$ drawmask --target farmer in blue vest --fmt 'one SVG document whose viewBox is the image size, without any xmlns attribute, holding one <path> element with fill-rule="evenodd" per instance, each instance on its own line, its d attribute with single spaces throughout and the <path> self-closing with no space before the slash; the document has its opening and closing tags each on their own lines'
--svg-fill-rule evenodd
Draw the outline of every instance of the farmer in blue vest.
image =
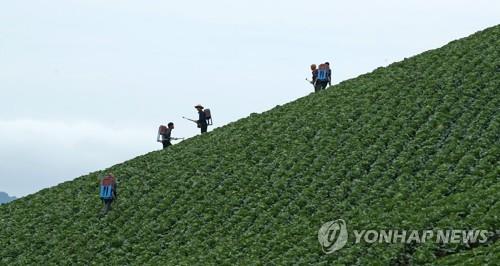
<svg viewBox="0 0 500 266">
<path fill-rule="evenodd" d="M 318 69 L 317 72 L 317 77 L 315 85 L 315 92 L 326 89 L 326 88 L 329 83 L 329 75 L 331 75 L 331 70 L 329 69 L 329 65 L 325 64 L 320 64 Z"/>
<path fill-rule="evenodd" d="M 100 197 L 104 204 L 104 207 L 101 213 L 104 215 L 108 213 L 107 212 L 111 210 L 111 204 L 117 197 L 116 195 L 117 191 L 116 178 L 110 173 L 105 177 L 101 180 L 100 189 Z"/>
</svg>

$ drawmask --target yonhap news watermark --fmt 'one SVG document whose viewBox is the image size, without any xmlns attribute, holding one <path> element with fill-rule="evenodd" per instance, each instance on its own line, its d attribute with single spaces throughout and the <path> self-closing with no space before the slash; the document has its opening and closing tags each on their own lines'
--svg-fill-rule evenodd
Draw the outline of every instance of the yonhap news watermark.
<svg viewBox="0 0 500 266">
<path fill-rule="evenodd" d="M 468 244 L 477 243 L 481 244 L 485 243 L 492 237 L 500 234 L 500 230 L 493 231 L 485 230 L 438 229 L 428 230 L 410 230 L 392 229 L 376 230 L 372 229 L 360 230 L 351 230 L 351 235 L 349 235 L 346 221 L 342 219 L 325 222 L 320 228 L 318 232 L 318 240 L 324 253 L 329 254 L 341 249 L 347 244 L 351 237 L 351 243 L 355 244 L 364 243 L 370 244 L 379 243 L 393 244 L 402 243 L 414 243 L 418 244 L 422 243 L 431 242 L 442 244 Z"/>
</svg>

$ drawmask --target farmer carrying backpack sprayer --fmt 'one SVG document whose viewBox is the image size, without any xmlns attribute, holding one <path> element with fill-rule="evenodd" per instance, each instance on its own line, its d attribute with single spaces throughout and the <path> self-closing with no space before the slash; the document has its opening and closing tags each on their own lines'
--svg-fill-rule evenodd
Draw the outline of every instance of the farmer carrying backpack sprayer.
<svg viewBox="0 0 500 266">
<path fill-rule="evenodd" d="M 328 62 L 323 63 L 326 65 L 327 70 L 328 86 L 331 86 L 332 78 L 332 71 L 330 67 L 330 63 Z"/>
<path fill-rule="evenodd" d="M 158 131 L 157 142 L 161 142 L 163 145 L 163 149 L 166 149 L 167 147 L 172 145 L 171 140 L 171 133 L 174 128 L 174 124 L 171 122 L 169 122 L 167 127 L 163 125 L 160 126 Z"/>
<path fill-rule="evenodd" d="M 318 70 L 316 64 L 311 64 L 310 69 L 311 69 L 312 79 L 313 80 L 308 80 L 306 77 L 306 81 L 307 81 L 313 85 L 315 89 L 315 92 L 317 92 L 317 82 Z"/>
<path fill-rule="evenodd" d="M 101 180 L 100 187 L 100 197 L 104 204 L 104 207 L 101 213 L 104 215 L 108 213 L 107 212 L 111 210 L 111 204 L 117 197 L 116 195 L 117 191 L 116 178 L 111 174 L 109 174 Z"/>
<path fill-rule="evenodd" d="M 306 80 L 314 86 L 315 92 L 326 89 L 327 85 L 331 86 L 332 74 L 332 70 L 331 70 L 329 62 L 325 62 L 324 64 L 320 64 L 318 68 L 314 63 L 310 66 L 312 73 L 312 80 L 308 80 L 306 77 Z"/>
<path fill-rule="evenodd" d="M 328 64 L 320 64 L 317 73 L 317 77 L 315 86 L 315 90 L 317 93 L 317 91 L 326 89 L 327 86 L 330 80 L 329 74 L 330 75 L 331 75 L 331 71 Z"/>
<path fill-rule="evenodd" d="M 191 119 L 184 117 L 183 118 L 191 121 L 197 123 L 198 128 L 200 128 L 202 134 L 207 132 L 207 129 L 208 125 L 213 125 L 213 123 L 210 109 L 204 109 L 204 107 L 200 104 L 199 104 L 194 107 L 198 110 L 199 119 L 197 120 Z"/>
</svg>

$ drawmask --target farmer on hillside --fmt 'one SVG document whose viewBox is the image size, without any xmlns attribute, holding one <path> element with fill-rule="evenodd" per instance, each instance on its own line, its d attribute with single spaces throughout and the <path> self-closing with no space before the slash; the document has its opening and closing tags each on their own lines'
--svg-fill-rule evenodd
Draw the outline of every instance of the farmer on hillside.
<svg viewBox="0 0 500 266">
<path fill-rule="evenodd" d="M 104 215 L 111 210 L 111 205 L 113 201 L 117 198 L 117 190 L 116 179 L 110 172 L 108 175 L 101 180 L 100 189 L 100 197 L 104 204 L 104 207 L 101 213 Z"/>
<path fill-rule="evenodd" d="M 170 122 L 166 128 L 164 125 L 160 126 L 158 133 L 157 140 L 157 141 L 162 143 L 163 145 L 163 149 L 165 149 L 173 144 L 171 142 L 172 138 L 171 135 L 172 131 L 174 128 L 174 123 Z"/>
<path fill-rule="evenodd" d="M 311 85 L 312 83 L 313 85 L 316 93 L 318 91 L 317 82 L 317 78 L 318 72 L 316 64 L 313 64 L 310 66 L 312 77 Z"/>
<path fill-rule="evenodd" d="M 325 64 L 320 64 L 317 71 L 317 76 L 315 86 L 315 92 L 326 89 L 327 86 L 329 82 L 329 77 L 328 77 L 330 69 L 329 70 L 329 65 Z"/>
<path fill-rule="evenodd" d="M 200 104 L 199 104 L 195 106 L 195 107 L 198 112 L 199 118 L 197 121 L 198 126 L 201 130 L 201 132 L 202 134 L 207 132 L 208 125 L 207 122 L 207 118 L 205 112 L 203 111 L 204 107 Z"/>
<path fill-rule="evenodd" d="M 328 62 L 323 63 L 326 65 L 327 69 L 328 85 L 329 86 L 331 86 L 332 76 L 332 71 L 330 67 L 330 63 Z"/>
</svg>

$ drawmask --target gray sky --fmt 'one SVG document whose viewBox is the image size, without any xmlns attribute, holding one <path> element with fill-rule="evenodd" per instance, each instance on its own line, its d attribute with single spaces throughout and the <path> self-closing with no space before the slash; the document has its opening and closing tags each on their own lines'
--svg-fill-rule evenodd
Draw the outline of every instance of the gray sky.
<svg viewBox="0 0 500 266">
<path fill-rule="evenodd" d="M 453 40 L 500 23 L 500 1 L 472 0 L 343 1 L 321 0 L 311 1 L 269 0 L 159 1 L 93 0 L 11 1 L 3 0 L 0 4 L 0 189 L 16 196 L 23 196 L 87 173 L 104 168 L 161 147 L 155 142 L 157 127 L 170 121 L 176 122 L 175 137 L 191 137 L 199 132 L 191 122 L 181 120 L 182 116 L 197 117 L 193 105 L 201 103 L 212 110 L 216 125 L 221 126 L 255 112 L 260 112 L 308 94 L 313 88 L 303 80 L 310 75 L 308 68 L 311 63 L 333 62 L 334 84 L 427 50 L 437 48 Z"/>
</svg>

